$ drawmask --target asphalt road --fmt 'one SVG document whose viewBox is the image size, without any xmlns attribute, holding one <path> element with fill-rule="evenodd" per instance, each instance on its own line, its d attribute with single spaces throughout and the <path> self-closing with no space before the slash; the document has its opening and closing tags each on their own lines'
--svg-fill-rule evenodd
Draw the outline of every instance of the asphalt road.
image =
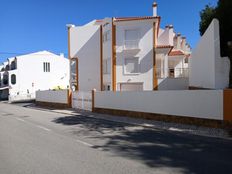
<svg viewBox="0 0 232 174">
<path fill-rule="evenodd" d="M 175 173 L 192 174 L 214 174 L 227 174 L 232 173 L 232 140 L 192 135 L 186 133 L 149 129 L 138 126 L 92 118 L 80 115 L 72 116 L 28 108 L 23 106 L 0 103 L 0 174 L 125 174 Z"/>
</svg>

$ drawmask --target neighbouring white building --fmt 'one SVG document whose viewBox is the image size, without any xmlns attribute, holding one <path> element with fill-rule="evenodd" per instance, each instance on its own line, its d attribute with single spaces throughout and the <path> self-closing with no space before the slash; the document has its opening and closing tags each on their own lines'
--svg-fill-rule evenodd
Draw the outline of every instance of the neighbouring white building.
<svg viewBox="0 0 232 174">
<path fill-rule="evenodd" d="M 201 38 L 196 48 L 194 49 L 190 59 L 190 69 L 189 84 L 191 88 L 195 88 L 218 89 L 223 89 L 228 87 L 229 83 L 230 61 L 228 57 L 221 57 L 220 50 L 220 42 L 219 25 L 219 21 L 216 19 L 214 19 L 204 34 Z"/>
<path fill-rule="evenodd" d="M 160 28 L 161 19 L 157 14 L 157 4 L 153 3 L 153 16 L 139 17 L 133 17 L 107 18 L 100 20 L 94 20 L 85 25 L 81 26 L 68 25 L 69 53 L 69 58 L 71 61 L 71 78 L 70 83 L 73 89 L 77 90 L 86 91 L 94 89 L 101 90 L 124 91 L 159 90 L 169 90 L 188 89 L 188 59 L 191 52 L 190 46 L 187 42 L 185 37 L 180 34 L 175 32 L 172 25 L 167 25 L 164 29 Z"/>
<path fill-rule="evenodd" d="M 65 55 L 57 55 L 47 51 L 42 51 L 35 53 L 8 58 L 6 62 L 3 63 L 0 67 L 0 99 L 9 99 L 10 102 L 32 99 L 35 99 L 35 92 L 38 90 L 45 90 L 59 88 L 63 89 L 67 89 L 69 84 L 69 63 L 68 59 L 63 56 Z"/>
</svg>

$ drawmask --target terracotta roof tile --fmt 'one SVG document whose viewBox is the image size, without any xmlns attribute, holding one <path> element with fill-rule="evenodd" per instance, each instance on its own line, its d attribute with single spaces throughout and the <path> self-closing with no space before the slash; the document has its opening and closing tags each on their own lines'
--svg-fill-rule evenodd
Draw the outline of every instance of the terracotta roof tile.
<svg viewBox="0 0 232 174">
<path fill-rule="evenodd" d="M 114 20 L 116 22 L 126 21 L 141 20 L 157 19 L 160 19 L 160 16 L 155 16 L 157 17 L 153 16 L 143 16 L 139 17 L 115 17 Z M 96 19 L 96 22 L 101 22 L 105 19 Z"/>
<path fill-rule="evenodd" d="M 157 19 L 161 18 L 158 16 L 157 17 L 153 16 L 143 16 L 141 17 L 116 17 L 115 20 L 116 22 L 125 21 L 142 20 Z"/>
<path fill-rule="evenodd" d="M 185 55 L 182 51 L 178 50 L 174 51 L 171 51 L 169 54 L 169 56 L 178 56 Z"/>
<path fill-rule="evenodd" d="M 104 20 L 100 19 L 97 19 L 96 22 L 102 22 Z"/>
<path fill-rule="evenodd" d="M 157 48 L 173 48 L 173 46 L 169 45 L 157 45 Z"/>
</svg>

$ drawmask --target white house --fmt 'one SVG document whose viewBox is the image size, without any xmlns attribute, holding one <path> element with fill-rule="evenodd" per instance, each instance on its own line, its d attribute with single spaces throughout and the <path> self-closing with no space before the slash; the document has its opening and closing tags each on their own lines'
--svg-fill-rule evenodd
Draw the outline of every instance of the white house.
<svg viewBox="0 0 232 174">
<path fill-rule="evenodd" d="M 107 90 L 120 91 L 131 90 L 135 91 L 140 90 L 188 89 L 188 59 L 191 51 L 185 37 L 178 33 L 175 33 L 172 25 L 168 25 L 165 29 L 160 28 L 161 18 L 157 14 L 157 4 L 153 3 L 153 16 L 139 17 L 133 17 L 107 18 L 100 20 L 95 20 L 83 26 L 78 26 L 68 25 L 69 47 L 69 58 L 71 61 L 71 85 L 77 90 L 90 90 L 94 88 L 98 90 Z"/>
<path fill-rule="evenodd" d="M 69 84 L 69 61 L 62 55 L 57 55 L 47 51 L 43 51 L 35 53 L 8 58 L 6 62 L 2 63 L 4 64 L 0 66 L 0 99 L 9 99 L 9 101 L 14 101 L 31 99 L 35 99 L 35 91 L 40 90 L 45 90 L 57 88 L 67 88 Z"/>
</svg>

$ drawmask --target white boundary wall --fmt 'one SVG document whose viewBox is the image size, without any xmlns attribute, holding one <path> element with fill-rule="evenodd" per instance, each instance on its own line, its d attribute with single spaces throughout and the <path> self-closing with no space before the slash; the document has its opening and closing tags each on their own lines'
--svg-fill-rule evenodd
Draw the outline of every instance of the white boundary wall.
<svg viewBox="0 0 232 174">
<path fill-rule="evenodd" d="M 133 111 L 149 113 L 163 114 L 181 116 L 210 119 L 219 120 L 223 120 L 223 90 L 185 90 L 181 91 L 154 91 L 132 92 L 113 92 L 109 91 L 105 92 L 95 92 L 95 108 L 99 108 L 120 110 Z"/>
<path fill-rule="evenodd" d="M 36 101 L 41 102 L 56 103 L 67 104 L 68 102 L 68 90 L 61 90 L 55 91 L 51 90 L 47 90 L 45 91 L 36 91 Z"/>
<path fill-rule="evenodd" d="M 200 40 L 197 46 L 193 51 L 189 60 L 190 60 L 189 86 L 204 88 L 215 89 L 223 89 L 228 87 L 229 83 L 229 79 L 230 63 L 228 57 L 221 57 L 220 52 L 220 46 L 219 25 L 219 21 L 216 19 L 214 19 Z"/>
</svg>

